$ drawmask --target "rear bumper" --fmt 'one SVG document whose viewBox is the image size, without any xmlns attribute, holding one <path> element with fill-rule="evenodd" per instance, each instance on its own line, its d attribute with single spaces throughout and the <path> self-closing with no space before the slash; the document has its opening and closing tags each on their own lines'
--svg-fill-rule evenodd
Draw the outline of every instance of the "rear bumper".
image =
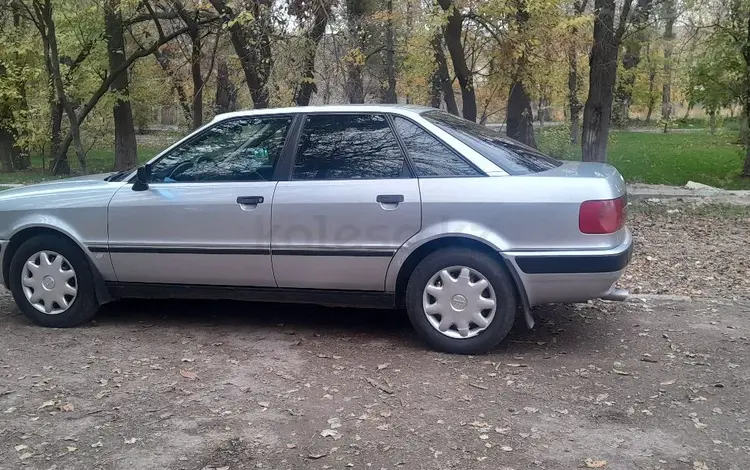
<svg viewBox="0 0 750 470">
<path fill-rule="evenodd" d="M 581 302 L 606 296 L 612 291 L 614 285 L 620 278 L 632 256 L 632 236 L 628 230 L 622 244 L 609 250 L 568 251 L 514 252 L 503 253 L 513 264 L 526 291 L 530 306 L 548 303 L 564 303 Z"/>
</svg>

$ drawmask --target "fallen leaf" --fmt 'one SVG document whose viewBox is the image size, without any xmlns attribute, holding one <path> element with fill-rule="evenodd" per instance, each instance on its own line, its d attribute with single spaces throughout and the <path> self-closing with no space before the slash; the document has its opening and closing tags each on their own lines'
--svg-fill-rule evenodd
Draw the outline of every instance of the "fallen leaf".
<svg viewBox="0 0 750 470">
<path fill-rule="evenodd" d="M 320 453 L 314 454 L 312 453 L 308 455 L 308 458 L 311 459 L 316 460 L 326 456 L 328 454 L 324 453 Z"/>
<path fill-rule="evenodd" d="M 267 408 L 270 406 L 270 402 L 266 401 L 260 401 L 259 400 L 258 405 L 262 407 Z"/>
<path fill-rule="evenodd" d="M 509 452 L 513 451 L 513 448 L 509 446 L 501 446 L 500 449 L 505 452 Z"/>
<path fill-rule="evenodd" d="M 191 371 L 184 370 L 180 369 L 179 374 L 183 377 L 189 380 L 194 380 L 198 378 L 197 374 Z"/>
<path fill-rule="evenodd" d="M 323 437 L 331 437 L 335 440 L 339 440 L 342 436 L 340 432 L 336 430 L 332 429 L 325 429 L 319 434 Z"/>
<path fill-rule="evenodd" d="M 587 468 L 603 468 L 607 465 L 607 461 L 605 460 L 597 460 L 589 458 L 587 458 L 584 462 Z"/>
<path fill-rule="evenodd" d="M 286 447 L 289 449 L 293 449 L 296 448 L 296 444 L 289 443 L 287 445 L 286 443 Z"/>
<path fill-rule="evenodd" d="M 56 402 L 53 400 L 48 400 L 50 401 L 46 401 L 37 409 L 45 409 L 43 408 L 54 406 Z"/>
<path fill-rule="evenodd" d="M 14 407 L 10 407 L 3 412 L 5 413 L 13 413 L 18 408 Z"/>
<path fill-rule="evenodd" d="M 632 373 L 616 369 L 612 369 L 615 374 L 626 376 L 632 375 Z M 595 466 L 594 468 L 596 468 Z"/>
<path fill-rule="evenodd" d="M 482 440 L 486 440 L 490 437 L 486 434 L 482 434 L 478 437 Z"/>
<path fill-rule="evenodd" d="M 33 454 L 29 452 L 28 452 L 26 453 L 25 453 L 20 456 L 19 457 L 20 460 L 24 460 L 33 456 Z"/>
<path fill-rule="evenodd" d="M 506 363 L 506 366 L 511 367 L 515 367 L 519 368 L 523 367 L 527 367 L 527 365 L 526 364 L 516 363 Z"/>
<path fill-rule="evenodd" d="M 533 407 L 526 407 L 522 408 L 528 413 L 534 413 L 538 412 L 538 409 Z"/>
<path fill-rule="evenodd" d="M 70 453 L 77 451 L 77 447 L 69 446 L 68 445 L 67 450 Z"/>
<path fill-rule="evenodd" d="M 183 358 L 182 357 L 181 362 L 190 363 L 194 362 L 194 359 L 192 358 Z"/>
<path fill-rule="evenodd" d="M 96 443 L 91 444 L 91 447 L 94 448 L 102 447 L 103 445 L 101 441 L 97 441 Z"/>
<path fill-rule="evenodd" d="M 19 452 L 23 450 L 28 449 L 28 446 L 23 444 L 22 444 L 15 446 L 15 450 Z"/>
<path fill-rule="evenodd" d="M 339 418 L 331 418 L 327 420 L 327 421 L 329 425 L 330 429 L 334 429 L 339 428 L 341 427 L 341 423 Z"/>
<path fill-rule="evenodd" d="M 70 403 L 65 403 L 67 404 L 63 405 L 60 407 L 61 411 L 66 412 L 70 412 L 74 411 L 74 405 Z"/>
<path fill-rule="evenodd" d="M 379 364 L 377 367 L 378 370 L 382 370 L 386 368 L 391 364 L 389 363 L 385 363 L 383 364 Z"/>
<path fill-rule="evenodd" d="M 663 386 L 673 385 L 676 381 L 676 379 L 673 379 L 668 381 L 662 382 L 659 384 Z"/>
<path fill-rule="evenodd" d="M 137 440 L 137 438 L 133 437 L 134 438 L 126 439 L 124 440 L 125 444 L 135 444 Z"/>
</svg>

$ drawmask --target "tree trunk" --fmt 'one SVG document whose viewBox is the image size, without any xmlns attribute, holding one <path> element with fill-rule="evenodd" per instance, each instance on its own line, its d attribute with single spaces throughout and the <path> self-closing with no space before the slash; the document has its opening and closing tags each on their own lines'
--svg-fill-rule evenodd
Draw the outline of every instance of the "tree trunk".
<svg viewBox="0 0 750 470">
<path fill-rule="evenodd" d="M 750 14 L 746 20 L 746 35 L 742 49 L 742 53 L 745 64 L 744 76 L 745 86 L 743 101 L 743 116 L 746 124 L 745 127 L 750 123 Z M 745 160 L 742 175 L 743 177 L 750 178 L 750 145 L 746 140 L 745 144 Z M 745 130 L 746 139 L 747 140 L 747 129 Z"/>
<path fill-rule="evenodd" d="M 193 85 L 192 116 L 192 128 L 196 129 L 203 125 L 203 90 L 204 86 L 201 68 L 201 39 L 199 31 L 196 26 L 195 31 L 191 30 L 190 35 L 192 47 L 191 50 L 191 73 Z"/>
<path fill-rule="evenodd" d="M 451 56 L 453 67 L 461 89 L 462 99 L 462 113 L 464 118 L 472 121 L 476 121 L 477 115 L 477 108 L 475 91 L 473 81 L 473 73 L 469 68 L 466 59 L 462 41 L 463 30 L 462 26 L 463 18 L 459 10 L 453 5 L 452 0 L 437 0 L 443 10 L 450 13 L 444 30 L 444 34 L 446 45 Z"/>
<path fill-rule="evenodd" d="M 133 167 L 137 162 L 137 145 L 131 104 L 129 100 L 129 81 L 127 71 L 120 74 L 113 82 L 110 87 L 111 92 L 115 94 L 117 98 L 113 108 L 115 143 L 114 142 L 115 156 L 114 166 L 117 171 Z M 105 4 L 105 26 L 107 38 L 107 47 L 110 71 L 116 70 L 125 63 L 125 47 L 122 18 L 120 7 L 120 0 L 108 0 Z"/>
<path fill-rule="evenodd" d="M 432 73 L 430 77 L 430 95 L 429 106 L 435 108 L 439 109 L 441 105 L 442 100 L 441 91 L 441 83 L 439 74 L 436 68 Z"/>
<path fill-rule="evenodd" d="M 69 128 L 68 135 L 61 145 L 54 159 L 55 163 L 52 169 L 54 175 L 60 174 L 60 168 L 57 163 L 65 159 L 62 155 L 66 153 L 71 143 L 73 144 L 82 172 L 86 173 L 86 160 L 80 135 L 80 120 L 71 102 L 67 99 L 60 69 L 60 58 L 57 45 L 56 34 L 56 27 L 53 18 L 51 0 L 45 0 L 44 4 L 39 6 L 40 14 L 46 30 L 46 36 L 52 74 L 52 80 L 55 86 L 57 96 L 61 103 L 69 122 Z"/>
<path fill-rule="evenodd" d="M 15 145 L 15 137 L 12 130 L 0 125 L 0 171 L 7 173 L 14 172 L 14 160 L 18 150 Z"/>
<path fill-rule="evenodd" d="M 215 102 L 217 114 L 230 112 L 236 110 L 237 89 L 231 81 L 230 79 L 227 61 L 223 57 L 218 60 L 217 68 L 216 89 L 216 95 Z"/>
<path fill-rule="evenodd" d="M 613 89 L 616 79 L 619 47 L 632 0 L 625 0 L 620 18 L 620 23 L 616 31 L 614 26 L 615 8 L 615 0 L 595 0 L 594 43 L 591 52 L 590 61 L 589 93 L 584 109 L 583 124 L 582 157 L 583 161 L 605 162 L 611 118 L 613 95 Z"/>
<path fill-rule="evenodd" d="M 673 41 L 675 37 L 673 29 L 676 17 L 674 0 L 664 0 L 665 28 L 663 38 L 665 43 L 664 48 L 664 79 L 662 91 L 662 107 L 661 114 L 663 120 L 668 121 L 671 116 L 672 107 L 671 98 L 672 64 Z"/>
<path fill-rule="evenodd" d="M 383 93 L 383 103 L 398 103 L 396 86 L 395 37 L 393 23 L 393 0 L 386 0 L 386 9 L 388 17 L 386 21 L 386 30 L 385 34 L 386 38 L 385 45 L 384 58 L 387 80 L 386 86 Z"/>
<path fill-rule="evenodd" d="M 572 40 L 567 50 L 569 66 L 568 81 L 568 90 L 569 110 L 571 126 L 570 131 L 570 142 L 577 145 L 578 139 L 580 122 L 580 112 L 582 108 L 578 95 L 579 84 L 580 78 L 578 72 L 578 52 Z M 574 3 L 574 14 L 577 18 L 582 15 L 585 9 L 588 0 L 576 0 Z M 575 26 L 571 28 L 571 36 L 575 37 L 578 31 Z"/>
<path fill-rule="evenodd" d="M 533 127 L 533 115 L 531 107 L 531 101 L 524 83 L 528 65 L 526 43 L 522 40 L 520 56 L 515 60 L 513 73 L 512 77 L 513 81 L 510 87 L 507 103 L 507 127 L 506 132 L 509 137 L 536 148 Z M 518 31 L 522 37 L 525 35 L 530 15 L 526 9 L 525 0 L 517 0 L 516 5 L 515 21 Z M 542 98 L 540 98 L 538 113 L 540 117 L 540 123 L 543 118 L 542 105 Z"/>
<path fill-rule="evenodd" d="M 446 111 L 458 117 L 459 113 L 451 81 L 447 64 L 447 60 L 444 52 L 442 40 L 440 31 L 434 35 L 431 42 L 436 65 L 436 74 L 442 90 L 443 98 L 446 104 Z"/>
<path fill-rule="evenodd" d="M 315 80 L 315 62 L 318 46 L 325 32 L 330 11 L 327 7 L 328 3 L 320 2 L 315 3 L 314 24 L 310 29 L 306 39 L 306 48 L 305 55 L 303 59 L 303 70 L 301 82 L 295 96 L 295 103 L 299 106 L 306 106 L 310 104 L 311 98 L 313 93 L 317 93 L 317 86 Z"/>
<path fill-rule="evenodd" d="M 171 66 L 171 61 L 167 52 L 158 50 L 153 54 L 158 63 L 171 79 L 171 85 L 176 94 L 184 116 L 187 122 L 192 122 L 192 115 L 191 104 L 180 78 L 175 76 L 175 73 Z"/>
<path fill-rule="evenodd" d="M 253 21 L 237 20 L 237 15 L 227 4 L 226 0 L 209 0 L 213 7 L 218 11 L 230 33 L 232 43 L 243 70 L 248 88 L 255 108 L 267 108 L 270 103 L 270 97 L 267 85 L 273 62 L 273 57 L 270 42 L 270 36 L 271 26 L 269 17 L 271 0 L 256 0 L 248 2 Z"/>
<path fill-rule="evenodd" d="M 637 0 L 636 9 L 632 18 L 632 35 L 625 43 L 624 53 L 622 59 L 623 70 L 624 74 L 618 82 L 614 96 L 613 113 L 613 120 L 615 124 L 621 127 L 626 125 L 629 119 L 629 111 L 632 100 L 633 89 L 636 78 L 636 71 L 641 59 L 641 50 L 643 45 L 648 39 L 647 25 L 653 4 L 653 0 Z"/>
<path fill-rule="evenodd" d="M 507 136 L 532 147 L 536 148 L 533 129 L 533 116 L 531 108 L 531 101 L 529 96 L 522 81 L 516 81 L 511 85 L 508 99 L 507 126 Z"/>
<path fill-rule="evenodd" d="M 709 129 L 710 135 L 715 135 L 716 131 L 717 123 L 716 114 L 716 110 L 712 109 L 709 112 Z"/>
<path fill-rule="evenodd" d="M 688 120 L 690 118 L 690 114 L 693 108 L 694 104 L 691 102 L 690 101 L 687 105 L 685 113 L 682 119 L 684 120 Z"/>
<path fill-rule="evenodd" d="M 364 47 L 367 40 L 366 33 L 363 26 L 364 17 L 366 10 L 366 2 L 359 0 L 346 0 L 347 24 L 350 54 L 346 63 L 346 87 L 348 102 L 354 104 L 363 104 L 365 99 L 364 92 L 363 73 L 364 61 Z"/>
</svg>

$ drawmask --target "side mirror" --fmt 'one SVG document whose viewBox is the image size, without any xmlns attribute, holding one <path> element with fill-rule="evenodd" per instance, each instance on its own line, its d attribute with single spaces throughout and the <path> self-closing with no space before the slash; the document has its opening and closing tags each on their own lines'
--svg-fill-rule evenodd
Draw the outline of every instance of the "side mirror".
<svg viewBox="0 0 750 470">
<path fill-rule="evenodd" d="M 137 168 L 136 177 L 132 187 L 132 191 L 143 191 L 149 188 L 148 182 L 149 176 L 149 172 L 146 166 L 141 166 Z"/>
</svg>

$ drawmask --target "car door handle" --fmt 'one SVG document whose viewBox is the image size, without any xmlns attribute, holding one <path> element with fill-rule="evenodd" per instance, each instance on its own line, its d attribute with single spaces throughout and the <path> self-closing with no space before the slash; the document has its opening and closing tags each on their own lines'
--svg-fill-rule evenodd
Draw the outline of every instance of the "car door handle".
<svg viewBox="0 0 750 470">
<path fill-rule="evenodd" d="M 236 201 L 238 204 L 245 205 L 256 205 L 264 202 L 264 197 L 260 196 L 239 196 Z"/>
<path fill-rule="evenodd" d="M 379 195 L 375 198 L 377 202 L 383 204 L 396 204 L 400 203 L 404 201 L 404 195 Z"/>
</svg>

